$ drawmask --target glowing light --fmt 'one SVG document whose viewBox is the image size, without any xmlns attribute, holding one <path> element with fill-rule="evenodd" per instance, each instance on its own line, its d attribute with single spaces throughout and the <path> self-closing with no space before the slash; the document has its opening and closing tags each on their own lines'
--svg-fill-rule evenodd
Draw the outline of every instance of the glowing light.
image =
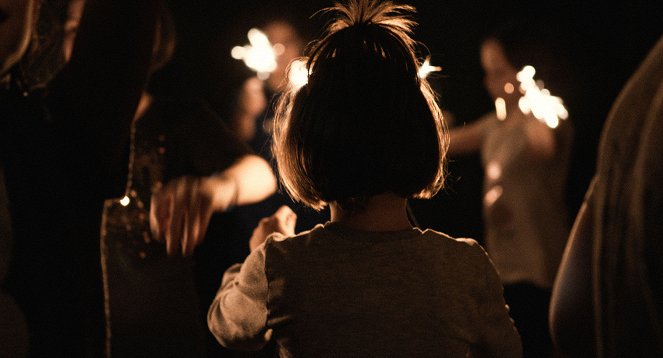
<svg viewBox="0 0 663 358">
<path fill-rule="evenodd" d="M 259 79 L 266 80 L 277 67 L 276 60 L 277 56 L 283 53 L 285 49 L 282 44 L 272 45 L 266 35 L 261 31 L 255 28 L 248 30 L 247 37 L 250 44 L 242 46 L 235 46 L 231 51 L 231 55 L 234 59 L 243 60 L 247 67 L 255 71 Z"/>
<path fill-rule="evenodd" d="M 500 198 L 503 193 L 503 189 L 502 187 L 498 185 L 499 186 L 495 186 L 488 191 L 484 196 L 484 204 L 487 208 L 491 206 Z"/>
<path fill-rule="evenodd" d="M 515 88 L 513 84 L 509 82 L 508 82 L 504 85 L 504 89 L 505 93 L 510 94 L 512 94 L 514 92 Z"/>
<path fill-rule="evenodd" d="M 531 114 L 537 119 L 552 128 L 556 128 L 559 124 L 560 120 L 564 120 L 568 118 L 568 112 L 565 107 L 561 98 L 551 95 L 549 90 L 545 89 L 542 81 L 535 81 L 533 77 L 536 73 L 534 67 L 530 66 L 525 66 L 521 71 L 517 73 L 517 78 L 520 83 L 520 90 L 524 95 L 519 99 L 518 104 L 519 109 L 525 114 Z"/>
<path fill-rule="evenodd" d="M 536 73 L 535 67 L 527 65 L 526 67 L 525 65 L 521 71 L 517 73 L 517 78 L 519 82 L 523 83 L 531 81 L 533 81 L 533 78 Z"/>
<path fill-rule="evenodd" d="M 442 70 L 442 67 L 438 66 L 431 66 L 430 63 L 430 57 L 429 57 L 425 59 L 425 60 L 418 70 L 418 77 L 423 79 L 427 77 L 430 73 L 434 72 L 438 72 Z"/>
<path fill-rule="evenodd" d="M 124 197 L 119 200 L 121 201 L 119 201 L 122 206 L 128 206 L 130 202 L 130 198 L 129 197 L 125 195 Z"/>
<path fill-rule="evenodd" d="M 278 56 L 282 55 L 285 51 L 285 47 L 283 44 L 277 43 L 275 45 L 274 43 L 273 49 L 276 56 Z"/>
<path fill-rule="evenodd" d="M 503 98 L 499 97 L 495 100 L 496 115 L 499 120 L 505 120 L 507 116 L 507 112 L 505 100 Z"/>
<path fill-rule="evenodd" d="M 307 84 L 309 75 L 308 70 L 306 66 L 306 62 L 301 59 L 296 59 L 291 62 L 290 67 L 288 71 L 288 78 L 290 85 L 297 89 L 298 89 Z"/>
<path fill-rule="evenodd" d="M 502 174 L 502 170 L 500 164 L 495 161 L 490 161 L 486 167 L 486 171 L 488 178 L 492 180 L 496 180 L 500 178 Z"/>
</svg>

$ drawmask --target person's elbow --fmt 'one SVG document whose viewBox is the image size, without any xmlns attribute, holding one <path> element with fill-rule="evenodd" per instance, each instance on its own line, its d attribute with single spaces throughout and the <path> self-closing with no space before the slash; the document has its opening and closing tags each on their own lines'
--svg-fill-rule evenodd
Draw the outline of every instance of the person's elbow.
<svg viewBox="0 0 663 358">
<path fill-rule="evenodd" d="M 270 164 L 263 158 L 257 155 L 247 155 L 243 160 L 249 164 L 252 168 L 251 173 L 253 177 L 252 183 L 254 187 L 250 189 L 254 194 L 256 196 L 250 199 L 257 201 L 265 199 L 276 192 L 277 188 L 277 180 Z"/>
<path fill-rule="evenodd" d="M 219 344 L 226 348 L 243 351 L 257 351 L 264 347 L 266 343 L 270 340 L 272 331 L 268 329 L 263 329 L 251 334 L 251 329 L 240 322 L 234 322 L 224 317 L 222 310 L 218 302 L 218 297 L 211 306 L 208 312 L 207 320 L 208 328 Z"/>
<path fill-rule="evenodd" d="M 265 197 L 266 197 L 276 192 L 277 188 L 277 180 L 275 175 L 270 164 L 264 159 L 259 157 L 262 176 L 263 177 L 264 185 L 266 193 Z"/>
</svg>

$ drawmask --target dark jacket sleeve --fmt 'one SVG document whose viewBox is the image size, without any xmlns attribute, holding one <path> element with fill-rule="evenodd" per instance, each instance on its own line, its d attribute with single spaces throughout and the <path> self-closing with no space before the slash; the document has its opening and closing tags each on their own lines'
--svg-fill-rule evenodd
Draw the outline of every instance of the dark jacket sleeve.
<svg viewBox="0 0 663 358">
<path fill-rule="evenodd" d="M 155 30 L 156 10 L 161 0 L 87 0 L 85 8 L 70 61 L 48 86 L 46 102 L 52 120 L 71 169 L 85 167 L 85 174 L 74 178 L 96 182 L 93 187 L 104 197 L 120 195 L 126 177 L 127 153 L 130 125 L 147 78 Z"/>
</svg>

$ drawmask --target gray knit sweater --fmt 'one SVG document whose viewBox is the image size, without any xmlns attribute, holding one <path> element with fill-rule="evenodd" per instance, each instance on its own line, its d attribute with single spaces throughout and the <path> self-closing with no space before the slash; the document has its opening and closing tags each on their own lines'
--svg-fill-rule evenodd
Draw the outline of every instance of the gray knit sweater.
<svg viewBox="0 0 663 358">
<path fill-rule="evenodd" d="M 224 275 L 221 287 L 208 313 L 208 326 L 223 346 L 245 350 L 259 349 L 270 339 L 276 340 L 281 357 L 471 357 L 476 356 L 521 357 L 521 343 L 502 296 L 502 288 L 496 272 L 486 253 L 474 240 L 454 239 L 435 231 L 414 229 L 394 232 L 369 232 L 352 230 L 335 223 L 328 223 L 293 237 L 273 236 L 249 255 L 244 264 L 230 267 Z"/>
</svg>

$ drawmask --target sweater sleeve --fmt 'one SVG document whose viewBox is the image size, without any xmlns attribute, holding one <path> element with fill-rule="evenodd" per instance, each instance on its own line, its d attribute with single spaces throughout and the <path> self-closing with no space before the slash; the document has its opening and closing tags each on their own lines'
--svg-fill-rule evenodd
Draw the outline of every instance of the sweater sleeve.
<svg viewBox="0 0 663 358">
<path fill-rule="evenodd" d="M 478 326 L 481 331 L 481 335 L 483 343 L 482 352 L 481 356 L 490 357 L 522 357 L 522 346 L 520 337 L 509 314 L 508 309 L 503 296 L 503 287 L 491 260 L 481 246 L 474 244 L 473 247 L 475 254 L 479 256 L 477 263 L 483 267 L 484 277 L 483 290 L 479 290 L 482 294 L 479 305 L 479 318 L 482 322 Z"/>
<path fill-rule="evenodd" d="M 271 332 L 267 327 L 267 306 L 268 284 L 265 272 L 265 248 L 264 244 L 252 251 L 244 263 L 231 266 L 224 274 L 221 286 L 208 312 L 208 327 L 221 345 L 229 348 L 241 350 L 258 350 L 270 340 Z"/>
</svg>

